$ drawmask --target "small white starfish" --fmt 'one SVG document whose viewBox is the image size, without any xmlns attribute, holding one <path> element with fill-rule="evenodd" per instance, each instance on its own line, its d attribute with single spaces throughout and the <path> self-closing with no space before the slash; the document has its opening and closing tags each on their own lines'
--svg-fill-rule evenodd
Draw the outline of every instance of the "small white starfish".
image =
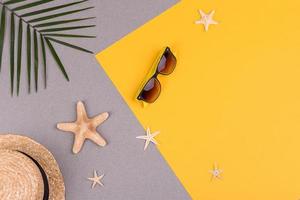
<svg viewBox="0 0 300 200">
<path fill-rule="evenodd" d="M 156 140 L 155 141 L 154 137 L 159 134 L 159 131 L 157 131 L 151 134 L 150 129 L 151 128 L 147 128 L 146 132 L 147 134 L 142 136 L 138 136 L 135 138 L 140 139 L 146 140 L 145 143 L 144 150 L 146 150 L 150 142 L 155 143 L 153 144 L 158 144 Z"/>
<path fill-rule="evenodd" d="M 215 164 L 213 168 L 214 169 L 209 171 L 212 175 L 212 180 L 214 178 L 221 179 L 221 172 L 222 174 L 223 170 L 219 169 L 216 164 Z"/>
<path fill-rule="evenodd" d="M 215 12 L 214 10 L 212 11 L 208 14 L 205 13 L 201 10 L 199 10 L 199 12 L 202 18 L 201 19 L 196 21 L 195 24 L 203 24 L 206 32 L 207 30 L 208 32 L 209 25 L 214 25 L 219 23 L 217 22 L 216 21 L 212 19 Z"/>
<path fill-rule="evenodd" d="M 101 181 L 101 180 L 104 176 L 104 174 L 103 174 L 99 176 L 98 177 L 97 172 L 98 171 L 94 170 L 94 177 L 90 178 L 88 178 L 88 180 L 93 181 L 92 186 L 93 189 L 98 183 L 100 186 L 104 186 L 102 182 Z"/>
</svg>

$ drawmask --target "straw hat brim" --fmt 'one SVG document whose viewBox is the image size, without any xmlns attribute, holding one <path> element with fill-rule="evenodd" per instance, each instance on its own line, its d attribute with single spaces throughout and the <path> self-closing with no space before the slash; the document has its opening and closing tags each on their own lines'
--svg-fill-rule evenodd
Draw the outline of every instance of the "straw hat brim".
<svg viewBox="0 0 300 200">
<path fill-rule="evenodd" d="M 40 144 L 29 138 L 24 136 L 11 134 L 7 134 L 1 135 L 0 133 L 0 150 L 9 150 L 18 151 L 25 154 L 38 163 L 47 176 L 47 179 L 49 191 L 49 200 L 65 200 L 65 187 L 62 174 L 61 173 L 58 165 L 55 159 L 49 150 Z"/>
</svg>

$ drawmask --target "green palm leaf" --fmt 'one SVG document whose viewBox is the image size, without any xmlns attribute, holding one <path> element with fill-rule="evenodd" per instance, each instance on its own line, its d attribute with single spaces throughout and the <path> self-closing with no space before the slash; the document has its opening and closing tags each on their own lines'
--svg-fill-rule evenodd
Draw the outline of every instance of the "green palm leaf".
<svg viewBox="0 0 300 200">
<path fill-rule="evenodd" d="M 55 14 L 42 17 L 41 17 L 34 19 L 28 21 L 28 23 L 35 23 L 41 21 L 47 20 L 59 17 L 72 14 L 83 11 L 88 10 L 93 8 L 95 7 L 89 7 L 85 8 L 71 11 L 64 12 Z"/>
<path fill-rule="evenodd" d="M 17 7 L 11 10 L 16 11 L 18 11 L 30 8 L 41 5 L 47 3 L 52 2 L 50 1 L 55 1 L 53 0 L 41 0 L 39 1 L 30 3 Z"/>
<path fill-rule="evenodd" d="M 69 27 L 53 28 L 40 30 L 41 33 L 50 32 L 57 32 L 62 31 L 73 30 L 82 29 L 86 28 L 95 27 L 95 25 L 88 25 L 84 26 L 77 26 Z"/>
<path fill-rule="evenodd" d="M 47 85 L 47 73 L 46 58 L 46 52 L 45 47 L 44 40 L 41 34 L 40 37 L 40 38 L 42 50 L 43 59 L 44 73 L 44 86 L 46 89 Z"/>
<path fill-rule="evenodd" d="M 75 38 L 96 38 L 96 36 L 82 35 L 66 34 L 60 34 L 51 33 L 47 34 L 42 34 L 45 36 L 60 37 Z"/>
<path fill-rule="evenodd" d="M 4 44 L 5 28 L 6 17 L 5 12 L 5 8 L 3 5 L 2 9 L 0 26 L 0 69 L 1 71 L 2 57 Z"/>
<path fill-rule="evenodd" d="M 49 12 L 52 11 L 60 9 L 71 6 L 82 3 L 87 1 L 89 0 L 84 0 L 76 2 L 66 4 L 53 7 L 48 8 L 35 11 L 31 12 L 21 15 L 21 17 L 27 17 L 36 15 Z M 20 0 L 23 1 L 25 0 Z"/>
<path fill-rule="evenodd" d="M 15 40 L 15 28 L 14 15 L 15 14 L 11 13 L 11 24 L 10 41 L 10 72 L 11 88 L 11 95 L 13 95 L 14 85 L 14 60 L 15 50 L 14 52 L 15 46 L 14 48 Z"/>
<path fill-rule="evenodd" d="M 89 53 L 93 54 L 93 52 L 78 46 L 65 42 L 52 38 L 46 37 L 48 40 L 53 41 L 55 42 L 69 47 L 75 49 Z"/>
<path fill-rule="evenodd" d="M 66 20 L 57 21 L 45 23 L 34 25 L 35 28 L 43 27 L 52 26 L 63 24 L 65 24 L 75 22 L 87 20 L 96 18 L 94 17 L 89 17 L 87 18 L 82 18 L 78 19 Z"/>
<path fill-rule="evenodd" d="M 47 72 L 46 51 L 49 50 L 63 75 L 69 82 L 69 78 L 64 66 L 52 43 L 52 42 L 81 51 L 88 53 L 93 53 L 93 52 L 81 47 L 56 38 L 56 37 L 67 38 L 95 38 L 95 36 L 80 34 L 70 34 L 66 31 L 84 29 L 93 27 L 96 25 L 84 25 L 64 26 L 67 24 L 93 19 L 95 17 L 75 18 L 70 15 L 85 11 L 95 7 L 87 7 L 65 11 L 63 9 L 83 3 L 89 0 L 79 0 L 69 3 L 47 7 L 41 10 L 39 6 L 51 2 L 60 0 L 33 0 L 33 2 L 26 2 L 26 0 L 7 0 L 5 3 L 0 0 L 0 4 L 2 7 L 0 11 L 1 18 L 0 21 L 0 71 L 4 47 L 6 26 L 10 26 L 10 41 L 9 45 L 10 55 L 10 89 L 12 96 L 14 93 L 14 85 L 16 81 L 16 94 L 19 95 L 21 82 L 22 67 L 23 33 L 23 23 L 26 24 L 26 56 L 28 92 L 31 93 L 31 70 L 33 65 L 35 89 L 38 92 L 39 66 L 39 54 L 41 53 L 42 57 L 44 85 L 46 89 L 47 83 Z M 10 23 L 6 25 L 6 13 L 10 12 Z M 16 33 L 15 24 L 15 18 L 18 18 L 18 33 Z M 69 19 L 55 20 L 56 18 L 68 15 Z M 38 17 L 39 14 L 46 14 L 42 17 Z M 35 18 L 27 20 L 27 17 L 33 17 Z M 54 27 L 58 25 L 65 25 L 62 27 Z M 60 31 L 64 31 L 64 33 L 55 33 Z M 18 14 L 19 10 L 24 14 Z M 16 70 L 16 80 L 15 79 L 15 68 Z M 32 62 L 32 53 L 34 59 Z M 54 10 L 56 12 L 51 14 Z M 40 30 L 41 27 L 45 28 Z M 15 4 L 19 4 L 16 7 Z M 9 6 L 15 6 L 12 8 Z"/>
<path fill-rule="evenodd" d="M 31 30 L 29 24 L 27 26 L 27 73 L 28 89 L 29 94 L 31 90 Z"/>
<path fill-rule="evenodd" d="M 35 89 L 37 93 L 38 89 L 38 65 L 39 61 L 38 48 L 37 33 L 36 29 L 35 31 L 34 29 L 34 73 Z"/>
<path fill-rule="evenodd" d="M 4 5 L 8 5 L 18 3 L 25 1 L 27 0 L 11 0 L 6 2 L 5 1 Z"/>
<path fill-rule="evenodd" d="M 22 41 L 23 27 L 22 20 L 20 17 L 19 21 L 18 38 L 18 47 L 17 51 L 18 49 L 17 58 L 17 95 L 19 94 L 20 80 L 21 71 L 22 51 Z"/>
<path fill-rule="evenodd" d="M 54 48 L 49 40 L 49 39 L 46 38 L 46 42 L 49 48 L 52 55 L 59 66 L 60 70 L 61 70 L 67 81 L 69 81 L 69 78 L 61 61 L 56 52 Z"/>
</svg>

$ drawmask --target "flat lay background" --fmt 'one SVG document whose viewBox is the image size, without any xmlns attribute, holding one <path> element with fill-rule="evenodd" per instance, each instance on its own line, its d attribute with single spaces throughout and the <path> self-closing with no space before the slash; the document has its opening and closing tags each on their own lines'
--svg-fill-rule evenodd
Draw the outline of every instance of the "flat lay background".
<svg viewBox="0 0 300 200">
<path fill-rule="evenodd" d="M 76 200 L 110 199 L 115 200 L 122 199 L 175 199 L 191 199 L 156 148 L 153 144 L 144 152 L 144 142 L 134 137 L 145 134 L 144 130 L 124 101 L 93 55 L 86 54 L 69 48 L 54 44 L 65 66 L 70 78 L 70 82 L 66 82 L 49 52 L 47 56 L 48 72 L 48 89 L 43 89 L 43 79 L 39 80 L 39 92 L 28 95 L 27 90 L 26 73 L 23 73 L 21 84 L 22 89 L 19 97 L 11 97 L 9 90 L 9 66 L 8 41 L 6 39 L 4 59 L 2 65 L 0 88 L 1 97 L 0 102 L 0 133 L 6 133 L 11 132 L 25 135 L 31 137 L 47 147 L 53 153 L 59 164 L 65 181 L 67 199 Z M 80 14 L 81 17 L 92 16 L 98 17 L 93 21 L 98 27 L 87 31 L 90 35 L 96 34 L 99 38 L 88 40 L 68 40 L 73 43 L 79 44 L 96 52 L 100 51 L 178 2 L 173 0 L 92 0 L 84 5 L 89 6 L 94 5 L 95 9 Z M 89 141 L 85 142 L 83 149 L 78 155 L 73 155 L 71 151 L 73 143 L 73 134 L 59 131 L 55 127 L 58 122 L 76 120 L 76 102 L 80 100 L 84 101 L 89 115 L 92 116 L 106 111 L 110 113 L 110 118 L 98 129 L 108 142 L 108 146 L 101 148 Z M 86 178 L 92 176 L 94 168 L 100 174 L 104 173 L 103 182 L 105 186 L 91 189 L 91 183 Z M 74 2 L 70 0 L 60 0 L 59 3 Z M 44 8 L 51 3 L 40 6 Z M 87 33 L 82 29 L 79 33 Z M 25 64 L 22 71 L 25 72 Z"/>
<path fill-rule="evenodd" d="M 161 131 L 158 148 L 193 198 L 201 200 L 288 200 L 300 200 L 300 162 L 298 157 L 300 136 L 300 61 L 299 57 L 300 47 L 300 25 L 299 20 L 300 2 L 296 0 L 263 0 L 244 1 L 230 0 L 182 0 L 176 5 L 119 41 L 98 54 L 97 58 L 130 107 L 145 128 L 150 124 L 153 128 Z M 162 93 L 156 103 L 143 109 L 135 99 L 136 92 L 160 50 L 168 44 L 176 53 L 178 60 L 177 68 L 171 76 L 159 76 L 162 85 Z M 214 18 L 220 24 L 211 26 L 206 33 L 201 25 L 195 25 L 195 21 L 200 19 L 198 8 L 208 12 L 216 10 Z M 215 162 L 223 171 L 221 180 L 211 180 L 210 172 Z"/>
</svg>

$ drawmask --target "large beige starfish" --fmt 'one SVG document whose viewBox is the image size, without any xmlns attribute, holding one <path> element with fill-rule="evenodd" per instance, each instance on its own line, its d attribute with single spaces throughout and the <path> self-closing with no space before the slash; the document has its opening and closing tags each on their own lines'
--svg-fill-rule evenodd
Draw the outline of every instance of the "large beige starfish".
<svg viewBox="0 0 300 200">
<path fill-rule="evenodd" d="M 75 135 L 73 147 L 73 153 L 77 154 L 81 149 L 86 138 L 91 140 L 100 146 L 105 146 L 106 142 L 102 136 L 96 131 L 97 126 L 98 126 L 104 122 L 109 116 L 107 112 L 100 114 L 92 118 L 88 118 L 84 105 L 80 100 L 77 104 L 77 119 L 75 122 L 67 123 L 59 123 L 57 124 L 57 128 L 63 131 L 66 131 L 71 132 Z"/>
</svg>

